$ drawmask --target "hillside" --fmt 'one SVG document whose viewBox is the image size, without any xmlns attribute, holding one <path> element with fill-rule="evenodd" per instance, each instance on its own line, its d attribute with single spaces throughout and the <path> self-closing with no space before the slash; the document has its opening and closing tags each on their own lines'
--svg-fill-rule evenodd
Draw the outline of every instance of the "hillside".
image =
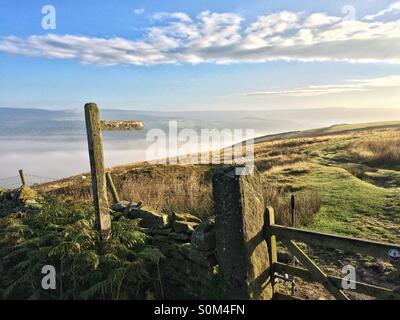
<svg viewBox="0 0 400 320">
<path fill-rule="evenodd" d="M 265 192 L 266 204 L 274 207 L 277 213 L 278 224 L 290 224 L 289 197 L 292 193 L 296 194 L 298 221 L 301 227 L 318 231 L 400 244 L 400 121 L 348 124 L 342 124 L 325 128 L 260 137 L 256 139 L 255 152 L 255 164 L 262 176 Z M 154 165 L 144 162 L 115 167 L 112 171 L 116 186 L 122 199 L 136 202 L 141 201 L 148 206 L 170 214 L 177 212 L 189 212 L 199 217 L 203 218 L 213 215 L 213 205 L 211 185 L 213 166 L 192 164 L 180 165 Z M 399 273 L 392 265 L 376 259 L 346 254 L 338 252 L 322 251 L 317 248 L 308 251 L 319 263 L 326 272 L 340 276 L 340 266 L 350 263 L 358 266 L 360 280 L 390 287 L 399 286 Z M 81 175 L 34 187 L 40 194 L 55 195 L 62 199 L 89 200 L 90 194 L 90 176 L 86 173 Z M 303 298 L 331 298 L 320 286 L 307 284 L 300 281 L 298 293 Z M 280 257 L 286 260 L 289 254 L 280 246 Z M 359 295 L 354 298 L 362 299 L 367 298 Z"/>
<path fill-rule="evenodd" d="M 364 236 L 369 225 L 374 225 L 377 219 L 380 224 L 385 223 L 386 219 L 380 220 L 379 217 L 386 217 L 389 211 L 397 223 L 400 203 L 396 203 L 396 196 L 400 189 L 400 165 L 398 161 L 400 146 L 400 121 L 343 125 L 342 124 L 325 128 L 280 134 L 257 138 L 255 142 L 255 165 L 262 174 L 266 186 L 272 186 L 281 192 L 319 191 L 321 199 L 321 208 L 313 221 L 308 227 L 324 231 L 356 236 Z M 191 190 L 193 202 L 197 196 L 210 194 L 210 179 L 212 171 L 212 165 L 187 164 L 183 165 L 152 165 L 146 162 L 125 165 L 112 168 L 115 183 L 122 194 L 128 200 L 145 201 L 157 207 L 158 199 L 167 196 L 179 198 L 187 196 L 182 190 Z M 80 175 L 41 185 L 35 188 L 40 192 L 48 192 L 85 198 L 89 195 L 90 175 L 85 173 Z M 398 232 L 391 233 L 386 229 L 377 228 L 376 232 L 369 230 L 368 235 L 371 239 L 390 240 L 400 240 Z M 177 185 L 186 185 L 185 189 L 173 187 Z M 152 193 L 146 192 L 152 188 Z"/>
</svg>

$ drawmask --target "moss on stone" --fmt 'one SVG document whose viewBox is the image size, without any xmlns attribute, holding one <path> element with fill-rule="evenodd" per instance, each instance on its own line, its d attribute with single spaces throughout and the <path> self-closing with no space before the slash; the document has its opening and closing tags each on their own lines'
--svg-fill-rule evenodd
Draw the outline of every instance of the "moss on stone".
<svg viewBox="0 0 400 320">
<path fill-rule="evenodd" d="M 22 186 L 19 193 L 18 199 L 23 202 L 34 199 L 37 197 L 37 193 L 32 189 L 28 186 Z"/>
</svg>

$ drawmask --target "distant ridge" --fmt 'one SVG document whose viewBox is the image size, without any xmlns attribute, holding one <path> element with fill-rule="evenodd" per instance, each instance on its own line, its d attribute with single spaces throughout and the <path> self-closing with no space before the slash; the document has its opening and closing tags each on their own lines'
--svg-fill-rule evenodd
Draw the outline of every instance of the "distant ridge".
<svg viewBox="0 0 400 320">
<path fill-rule="evenodd" d="M 255 138 L 254 141 L 255 144 L 261 143 L 269 141 L 288 139 L 295 138 L 302 138 L 320 136 L 329 135 L 352 132 L 353 131 L 358 131 L 378 129 L 393 128 L 398 127 L 400 130 L 400 120 L 396 121 L 390 121 L 374 122 L 351 124 L 338 124 L 322 128 L 299 131 L 294 131 L 277 134 L 267 135 Z"/>
</svg>

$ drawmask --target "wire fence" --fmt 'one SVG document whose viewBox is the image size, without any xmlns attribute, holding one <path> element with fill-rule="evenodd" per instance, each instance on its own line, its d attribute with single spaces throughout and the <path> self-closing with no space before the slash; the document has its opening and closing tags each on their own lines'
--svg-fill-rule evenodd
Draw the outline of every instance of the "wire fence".
<svg viewBox="0 0 400 320">
<path fill-rule="evenodd" d="M 13 177 L 1 178 L 0 179 L 0 188 L 7 189 L 13 189 L 21 187 L 22 183 L 20 176 L 11 176 Z M 35 175 L 25 174 L 25 180 L 27 185 L 31 186 L 44 183 L 51 182 L 57 180 L 56 178 L 46 177 Z"/>
</svg>

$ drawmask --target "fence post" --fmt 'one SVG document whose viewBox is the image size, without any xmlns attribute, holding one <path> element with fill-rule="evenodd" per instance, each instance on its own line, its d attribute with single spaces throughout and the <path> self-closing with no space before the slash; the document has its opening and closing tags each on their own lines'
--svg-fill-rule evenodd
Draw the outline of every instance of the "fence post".
<svg viewBox="0 0 400 320">
<path fill-rule="evenodd" d="M 296 227 L 296 215 L 295 198 L 295 194 L 291 194 L 291 213 L 292 223 L 292 227 Z M 293 254 L 292 259 L 292 265 L 295 266 L 296 266 L 296 260 L 297 260 L 295 256 Z"/>
<path fill-rule="evenodd" d="M 292 223 L 292 227 L 295 227 L 296 225 L 296 216 L 295 199 L 295 195 L 293 194 L 291 194 L 291 213 Z"/>
<path fill-rule="evenodd" d="M 119 198 L 117 191 L 113 182 L 113 180 L 110 171 L 108 171 L 107 170 L 106 175 L 107 184 L 112 195 L 113 199 L 114 202 L 117 203 L 120 201 Z"/>
<path fill-rule="evenodd" d="M 92 186 L 94 205 L 96 216 L 96 226 L 100 234 L 101 240 L 107 240 L 111 235 L 111 221 L 108 204 L 105 173 L 104 168 L 103 143 L 102 142 L 101 127 L 98 106 L 94 103 L 88 103 L 84 105 L 85 112 L 85 116 L 88 144 L 89 154 L 91 170 Z"/>
<path fill-rule="evenodd" d="M 213 176 L 213 188 L 216 216 L 216 235 L 217 259 L 226 283 L 226 293 L 224 298 L 231 299 L 271 299 L 273 294 L 270 272 L 271 263 L 263 232 L 264 204 L 260 175 L 256 169 L 252 175 L 235 175 L 236 169 L 234 165 L 216 170 Z"/>
<path fill-rule="evenodd" d="M 25 176 L 22 168 L 21 170 L 20 168 L 19 173 L 21 180 L 22 186 L 26 186 L 26 181 Z"/>
<path fill-rule="evenodd" d="M 271 277 L 273 278 L 275 270 L 273 270 L 274 264 L 274 263 L 278 262 L 277 255 L 277 253 L 276 236 L 271 234 L 270 231 L 269 227 L 270 227 L 275 224 L 275 213 L 273 208 L 268 206 L 265 210 L 264 217 L 264 229 L 263 231 L 266 238 L 269 252 L 269 255 L 271 267 Z"/>
</svg>

